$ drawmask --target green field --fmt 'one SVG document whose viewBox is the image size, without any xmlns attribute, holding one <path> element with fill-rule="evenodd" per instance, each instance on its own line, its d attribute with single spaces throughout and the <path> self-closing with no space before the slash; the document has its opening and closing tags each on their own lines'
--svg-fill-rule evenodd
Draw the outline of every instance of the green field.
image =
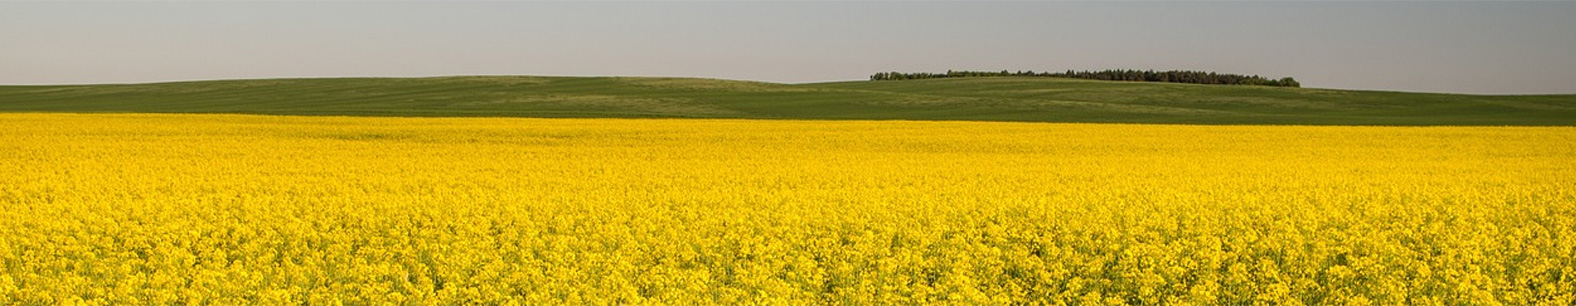
<svg viewBox="0 0 1576 306">
<path fill-rule="evenodd" d="M 1098 81 L 1070 79 L 1006 77 L 787 84 L 688 78 L 480 76 L 476 77 L 286 79 L 207 81 L 118 85 L 0 86 L 0 112 L 81 112 L 224 113 L 298 115 L 407 116 L 759 118 L 768 119 L 875 119 L 1224 124 L 1399 125 L 1576 125 L 1576 95 L 1491 96 L 1270 87 Z"/>
</svg>

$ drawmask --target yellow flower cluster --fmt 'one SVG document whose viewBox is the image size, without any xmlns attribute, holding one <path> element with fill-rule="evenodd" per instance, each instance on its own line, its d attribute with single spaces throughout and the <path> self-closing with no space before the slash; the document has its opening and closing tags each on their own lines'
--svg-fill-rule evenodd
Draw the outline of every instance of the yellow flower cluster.
<svg viewBox="0 0 1576 306">
<path fill-rule="evenodd" d="M 759 304 L 969 304 L 1572 305 L 1576 295 L 1576 128 L 1203 126 L 996 123 L 974 122 L 302 117 L 228 115 L 0 114 L 0 304 L 142 305 Z"/>
</svg>

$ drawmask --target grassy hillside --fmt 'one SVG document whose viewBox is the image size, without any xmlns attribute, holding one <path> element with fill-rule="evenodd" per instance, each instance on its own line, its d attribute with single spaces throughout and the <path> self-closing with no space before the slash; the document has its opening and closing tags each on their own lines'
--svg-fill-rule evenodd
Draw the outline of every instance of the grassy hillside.
<svg viewBox="0 0 1576 306">
<path fill-rule="evenodd" d="M 808 119 L 879 119 L 1238 124 L 1479 125 L 1576 125 L 1576 95 L 1490 96 L 1331 90 L 1322 89 L 1118 82 L 1049 78 L 974 78 L 871 82 L 867 81 L 808 84 L 783 84 L 705 79 L 600 77 L 510 77 L 287 79 L 210 81 L 120 85 L 0 86 L 0 112 L 125 112 L 393 116 L 611 117 L 787 118 Z"/>
</svg>

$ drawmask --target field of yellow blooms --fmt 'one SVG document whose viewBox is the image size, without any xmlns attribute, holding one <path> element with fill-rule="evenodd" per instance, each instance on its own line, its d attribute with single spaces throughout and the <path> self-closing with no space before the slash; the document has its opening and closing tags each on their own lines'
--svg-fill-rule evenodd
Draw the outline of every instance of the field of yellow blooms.
<svg viewBox="0 0 1576 306">
<path fill-rule="evenodd" d="M 621 119 L 385 118 L 220 115 L 0 114 L 0 305 L 185 305 L 724 304 L 803 305 L 985 304 L 1568 305 L 1576 302 L 1576 127 L 1345 127 L 1116 125 L 958 122 Z"/>
</svg>

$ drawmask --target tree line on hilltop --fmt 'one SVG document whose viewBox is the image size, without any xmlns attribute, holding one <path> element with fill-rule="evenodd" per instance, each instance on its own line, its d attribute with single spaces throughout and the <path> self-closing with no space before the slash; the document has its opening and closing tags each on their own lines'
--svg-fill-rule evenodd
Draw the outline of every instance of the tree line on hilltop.
<svg viewBox="0 0 1576 306">
<path fill-rule="evenodd" d="M 1201 84 L 1278 86 L 1283 87 L 1301 87 L 1294 78 L 1269 79 L 1255 75 L 1244 75 L 1197 71 L 1174 70 L 1168 71 L 1140 70 L 1116 70 L 1048 72 L 1022 71 L 954 71 L 950 70 L 945 73 L 918 73 L 884 72 L 871 75 L 870 81 L 973 77 L 1052 77 L 1118 81 L 1138 81 Z"/>
</svg>

